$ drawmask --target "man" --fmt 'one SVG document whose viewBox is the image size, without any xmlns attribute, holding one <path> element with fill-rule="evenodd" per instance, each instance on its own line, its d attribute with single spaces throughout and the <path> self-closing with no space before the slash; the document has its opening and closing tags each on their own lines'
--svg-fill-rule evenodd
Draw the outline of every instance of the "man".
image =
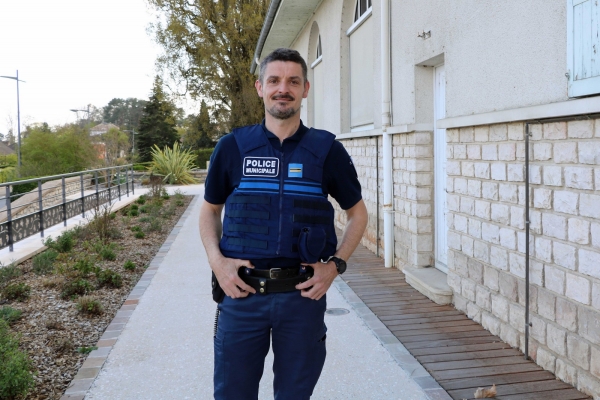
<svg viewBox="0 0 600 400">
<path fill-rule="evenodd" d="M 330 132 L 305 128 L 300 119 L 301 102 L 309 93 L 306 64 L 298 52 L 288 49 L 276 49 L 261 62 L 259 79 L 255 83 L 258 95 L 263 98 L 266 114 L 263 124 L 237 129 L 220 140 L 212 156 L 205 188 L 205 199 L 200 211 L 200 232 L 214 276 L 213 287 L 220 286 L 224 295 L 218 306 L 214 348 L 215 357 L 214 394 L 216 399 L 257 399 L 259 385 L 271 339 L 274 353 L 274 393 L 277 400 L 309 399 L 318 380 L 325 360 L 326 327 L 324 323 L 325 295 L 336 276 L 346 269 L 346 261 L 358 245 L 367 223 L 367 215 L 355 169 L 347 152 Z M 347 223 L 341 243 L 337 246 L 333 208 L 326 198 L 329 194 L 336 200 L 347 214 Z M 224 206 L 225 210 L 223 223 L 220 218 Z"/>
</svg>

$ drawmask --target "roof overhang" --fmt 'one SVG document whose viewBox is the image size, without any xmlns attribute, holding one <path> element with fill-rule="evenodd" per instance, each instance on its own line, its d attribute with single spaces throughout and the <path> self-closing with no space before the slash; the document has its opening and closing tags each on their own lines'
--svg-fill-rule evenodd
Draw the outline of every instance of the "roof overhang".
<svg viewBox="0 0 600 400">
<path fill-rule="evenodd" d="M 263 57 L 279 47 L 290 47 L 298 35 L 312 16 L 322 0 L 271 0 L 256 48 L 250 71 L 254 73 L 259 62 Z"/>
</svg>

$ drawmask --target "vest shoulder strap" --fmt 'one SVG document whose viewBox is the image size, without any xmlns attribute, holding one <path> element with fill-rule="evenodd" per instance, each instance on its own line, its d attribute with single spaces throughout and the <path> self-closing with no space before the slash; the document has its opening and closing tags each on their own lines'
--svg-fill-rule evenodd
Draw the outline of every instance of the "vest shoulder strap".
<svg viewBox="0 0 600 400">
<path fill-rule="evenodd" d="M 260 124 L 257 125 L 247 126 L 240 128 L 235 128 L 232 132 L 242 156 L 242 157 L 249 152 L 258 148 L 265 146 L 271 146 Z"/>
<path fill-rule="evenodd" d="M 310 128 L 303 138 L 299 145 L 300 146 L 317 157 L 321 165 L 322 166 L 335 140 L 335 135 L 327 131 L 313 128 Z"/>
</svg>

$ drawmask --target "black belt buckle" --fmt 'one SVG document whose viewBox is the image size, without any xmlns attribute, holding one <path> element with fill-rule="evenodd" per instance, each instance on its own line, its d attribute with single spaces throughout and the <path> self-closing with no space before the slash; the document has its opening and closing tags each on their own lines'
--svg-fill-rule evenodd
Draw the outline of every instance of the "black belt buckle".
<svg viewBox="0 0 600 400">
<path fill-rule="evenodd" d="M 279 274 L 281 273 L 282 269 L 280 268 L 273 268 L 269 270 L 269 275 L 270 279 L 276 279 L 280 278 Z"/>
</svg>

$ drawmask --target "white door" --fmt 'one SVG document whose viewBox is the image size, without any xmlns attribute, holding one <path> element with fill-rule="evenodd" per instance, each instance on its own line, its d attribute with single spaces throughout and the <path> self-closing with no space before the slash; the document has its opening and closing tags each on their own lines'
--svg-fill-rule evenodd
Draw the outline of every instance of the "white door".
<svg viewBox="0 0 600 400">
<path fill-rule="evenodd" d="M 435 67 L 434 94 L 434 189 L 435 195 L 434 199 L 435 211 L 434 215 L 435 227 L 435 267 L 447 274 L 447 223 L 446 216 L 447 212 L 446 203 L 446 129 L 437 129 L 437 120 L 445 118 L 445 70 L 443 65 Z"/>
</svg>

